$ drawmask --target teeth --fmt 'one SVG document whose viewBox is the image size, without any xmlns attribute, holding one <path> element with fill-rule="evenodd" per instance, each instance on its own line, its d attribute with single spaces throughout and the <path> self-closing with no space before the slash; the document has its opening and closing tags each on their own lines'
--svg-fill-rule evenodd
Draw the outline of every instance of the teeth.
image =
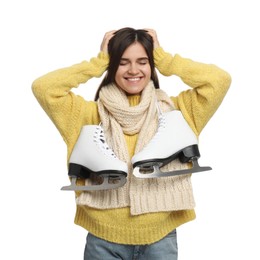
<svg viewBox="0 0 260 260">
<path fill-rule="evenodd" d="M 137 81 L 141 78 L 128 78 L 129 81 Z"/>
</svg>

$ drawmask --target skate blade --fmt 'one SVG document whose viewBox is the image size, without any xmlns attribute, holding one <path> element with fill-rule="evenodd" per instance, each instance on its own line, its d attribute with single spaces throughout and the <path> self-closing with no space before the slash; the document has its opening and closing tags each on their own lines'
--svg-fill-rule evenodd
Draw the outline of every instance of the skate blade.
<svg viewBox="0 0 260 260">
<path fill-rule="evenodd" d="M 142 168 L 138 167 L 135 167 L 133 171 L 134 176 L 135 176 L 138 178 L 152 178 L 167 177 L 183 175 L 187 174 L 191 174 L 193 173 L 207 171 L 212 170 L 212 168 L 207 166 L 201 167 L 198 163 L 197 159 L 193 159 L 195 160 L 192 160 L 192 168 L 187 169 L 179 170 L 168 172 L 161 172 L 159 167 L 158 165 L 154 165 L 153 168 L 154 171 L 148 173 L 140 169 Z"/>
<path fill-rule="evenodd" d="M 127 180 L 125 176 L 113 177 L 105 176 L 104 178 L 103 176 L 103 181 L 101 184 L 95 185 L 84 186 L 80 186 L 76 184 L 77 179 L 76 177 L 72 177 L 71 181 L 71 185 L 62 187 L 61 190 L 74 191 L 91 191 L 106 190 L 115 189 L 121 187 L 125 184 Z"/>
</svg>

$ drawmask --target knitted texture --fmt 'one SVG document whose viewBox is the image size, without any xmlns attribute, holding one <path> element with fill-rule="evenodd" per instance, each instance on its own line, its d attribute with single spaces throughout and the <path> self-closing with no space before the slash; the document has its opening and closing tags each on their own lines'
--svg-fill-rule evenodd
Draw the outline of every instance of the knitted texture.
<svg viewBox="0 0 260 260">
<path fill-rule="evenodd" d="M 73 89 L 86 82 L 93 77 L 98 77 L 104 73 L 109 62 L 109 58 L 107 54 L 100 52 L 97 57 L 90 60 L 51 72 L 37 79 L 33 83 L 33 93 L 44 110 L 48 115 L 59 131 L 66 144 L 69 158 L 83 125 L 90 124 L 100 124 L 100 119 L 96 103 L 92 101 L 87 101 L 83 98 L 73 93 Z M 200 63 L 184 58 L 177 54 L 173 56 L 159 47 L 154 50 L 154 58 L 156 67 L 163 75 L 175 75 L 181 79 L 190 86 L 175 97 L 171 97 L 176 109 L 180 110 L 195 133 L 198 135 L 215 112 L 221 103 L 231 83 L 231 78 L 229 74 L 221 69 L 214 65 L 204 64 Z M 159 240 L 175 228 L 195 218 L 194 210 L 171 211 L 158 212 L 132 216 L 129 207 L 106 209 L 101 210 L 96 208 L 85 206 L 77 205 L 77 210 L 75 216 L 75 223 L 97 236 L 112 242 L 126 244 L 149 244 Z M 130 157 L 134 154 L 138 134 L 133 135 L 124 135 Z M 115 194 L 103 193 L 105 204 L 114 203 L 112 200 L 118 201 Z M 136 106 L 141 102 L 139 97 L 133 97 L 128 97 L 130 105 Z M 155 192 L 154 196 L 162 196 L 159 194 L 165 190 L 158 190 L 155 183 L 149 188 Z M 92 203 L 93 197 L 88 197 L 90 203 Z M 143 200 L 143 197 L 137 198 L 136 196 L 135 200 Z M 163 177 L 166 186 L 168 184 L 166 179 Z M 127 200 L 127 198 L 122 197 L 123 202 Z M 155 197 L 154 203 L 159 203 Z M 98 207 L 104 205 L 100 204 L 95 205 Z M 143 203 L 141 207 L 147 207 Z M 155 206 L 149 205 L 152 209 Z M 179 193 L 179 198 L 183 195 Z M 146 209 L 137 209 L 140 211 Z"/>
<path fill-rule="evenodd" d="M 93 192 L 83 192 L 76 200 L 79 205 L 85 205 L 101 209 L 116 208 L 130 206 L 131 214 L 136 215 L 153 212 L 180 210 L 194 208 L 195 204 L 193 196 L 192 187 L 190 179 L 190 175 L 178 176 L 155 179 L 140 179 L 133 176 L 132 171 L 131 159 L 128 153 L 128 149 L 125 141 L 124 134 L 130 135 L 139 134 L 135 152 L 139 152 L 149 141 L 155 133 L 158 125 L 158 119 L 156 106 L 157 100 L 160 105 L 161 110 L 165 112 L 173 110 L 174 106 L 172 102 L 165 92 L 159 89 L 155 89 L 151 81 L 145 88 L 142 93 L 140 103 L 136 106 L 130 107 L 127 96 L 124 91 L 112 84 L 102 88 L 98 104 L 100 116 L 103 128 L 106 134 L 106 139 L 109 145 L 120 159 L 128 163 L 128 179 L 126 185 L 118 189 Z M 167 171 L 187 168 L 188 164 L 182 164 L 177 160 L 164 167 Z"/>
</svg>

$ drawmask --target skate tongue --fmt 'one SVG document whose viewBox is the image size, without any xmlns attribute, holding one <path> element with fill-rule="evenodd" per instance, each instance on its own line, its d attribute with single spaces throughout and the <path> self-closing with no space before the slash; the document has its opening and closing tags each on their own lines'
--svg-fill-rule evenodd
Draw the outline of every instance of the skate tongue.
<svg viewBox="0 0 260 260">
<path fill-rule="evenodd" d="M 80 186 L 76 184 L 77 178 L 78 177 L 72 177 L 71 180 L 71 185 L 62 187 L 61 190 L 74 191 L 93 191 L 106 190 L 115 189 L 123 186 L 126 182 L 127 181 L 126 176 L 122 175 L 118 176 L 104 176 L 103 178 L 103 182 L 100 184 L 96 185 Z"/>
<path fill-rule="evenodd" d="M 198 172 L 200 172 L 212 170 L 212 168 L 208 166 L 201 167 L 198 163 L 198 162 L 197 158 L 195 158 L 191 161 L 192 163 L 192 168 L 179 170 L 167 172 L 162 172 L 158 164 L 151 166 L 153 167 L 148 170 L 150 171 L 145 171 L 143 167 L 142 169 L 142 166 L 136 167 L 134 168 L 133 173 L 137 178 L 153 178 L 168 177 L 181 175 L 190 174 Z M 153 171 L 150 170 L 153 169 Z"/>
</svg>

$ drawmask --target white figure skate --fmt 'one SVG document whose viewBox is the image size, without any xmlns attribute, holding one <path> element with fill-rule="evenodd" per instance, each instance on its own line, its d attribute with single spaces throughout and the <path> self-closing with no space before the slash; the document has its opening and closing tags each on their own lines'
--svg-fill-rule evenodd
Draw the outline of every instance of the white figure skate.
<svg viewBox="0 0 260 260">
<path fill-rule="evenodd" d="M 101 190 L 114 189 L 123 186 L 126 182 L 128 168 L 126 163 L 118 159 L 112 150 L 108 146 L 105 139 L 102 127 L 97 125 L 87 125 L 82 128 L 81 132 L 72 152 L 69 162 L 69 170 L 68 174 L 71 179 L 71 185 L 62 187 L 61 190 L 73 190 L 88 191 Z M 77 185 L 76 182 L 78 178 L 88 179 L 98 179 L 98 184 L 81 186 Z M 100 180 L 103 181 L 100 185 Z"/>
<path fill-rule="evenodd" d="M 211 167 L 200 167 L 198 163 L 198 159 L 200 155 L 198 147 L 198 141 L 196 136 L 182 115 L 181 111 L 176 110 L 159 115 L 159 124 L 157 132 L 148 144 L 138 153 L 132 157 L 132 162 L 134 169 L 133 173 L 136 177 L 143 178 L 152 178 L 173 176 L 211 170 Z M 192 162 L 192 168 L 166 172 L 160 171 L 160 168 L 178 158 L 182 164 L 183 163 Z"/>
</svg>

